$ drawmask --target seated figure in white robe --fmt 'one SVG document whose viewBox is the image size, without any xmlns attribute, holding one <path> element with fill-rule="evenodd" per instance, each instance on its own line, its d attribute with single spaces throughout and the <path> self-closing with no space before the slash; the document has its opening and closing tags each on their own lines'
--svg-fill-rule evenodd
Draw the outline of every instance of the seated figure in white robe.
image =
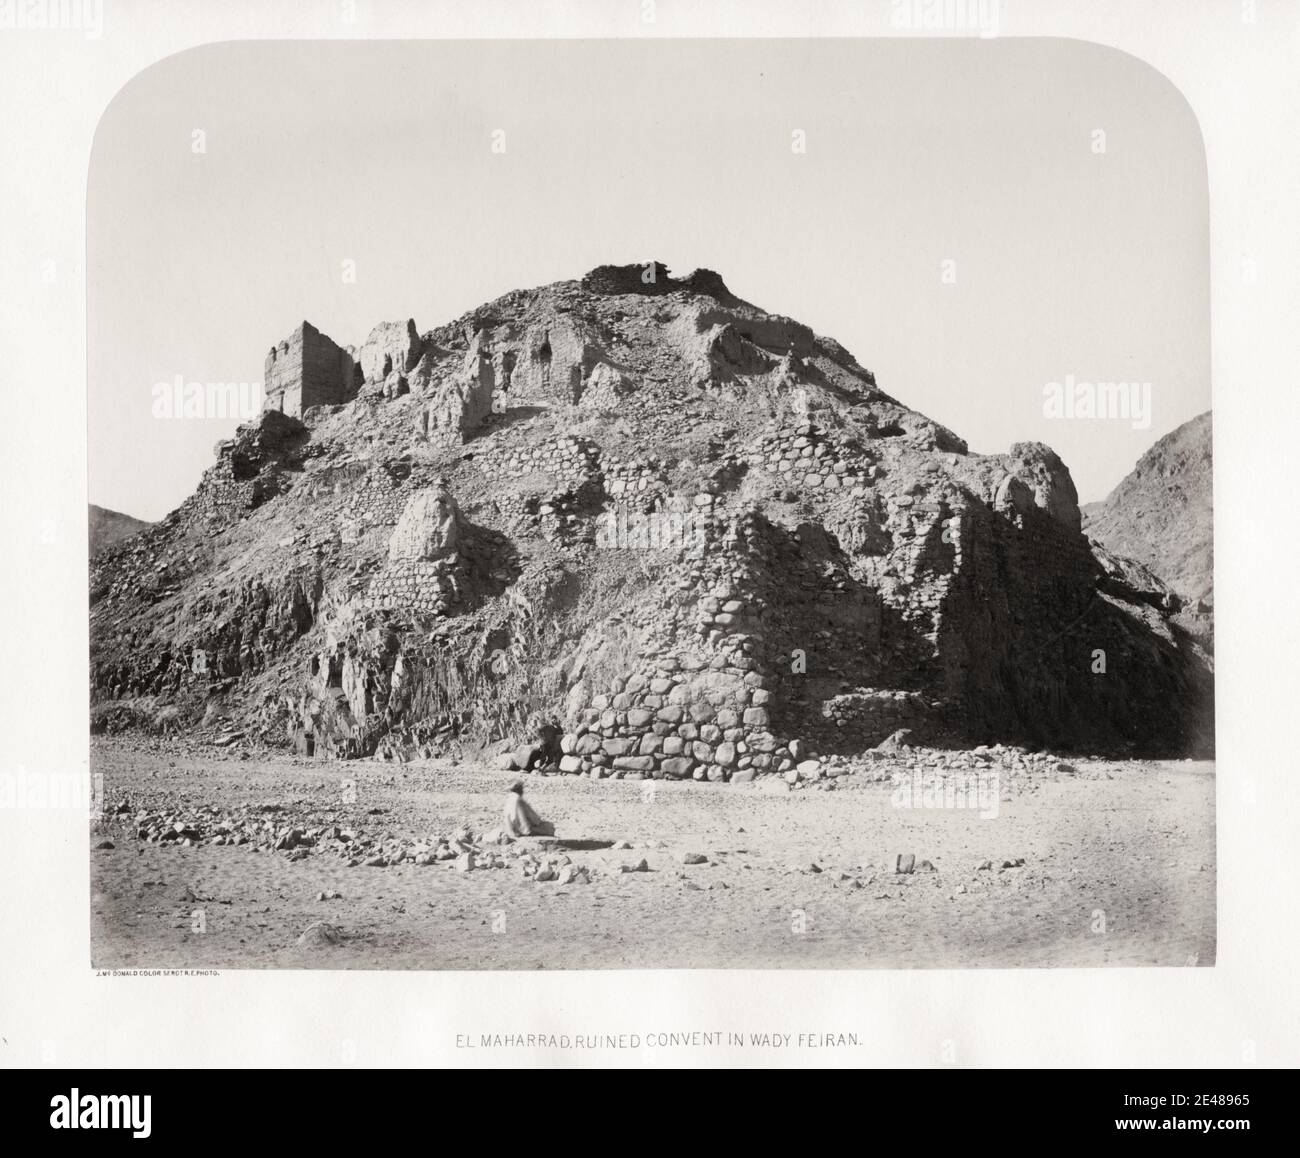
<svg viewBox="0 0 1300 1158">
<path fill-rule="evenodd" d="M 506 831 L 515 836 L 554 836 L 554 825 L 541 819 L 537 813 L 523 798 L 524 787 L 522 781 L 516 781 L 509 790 L 504 807 L 504 819 Z"/>
</svg>

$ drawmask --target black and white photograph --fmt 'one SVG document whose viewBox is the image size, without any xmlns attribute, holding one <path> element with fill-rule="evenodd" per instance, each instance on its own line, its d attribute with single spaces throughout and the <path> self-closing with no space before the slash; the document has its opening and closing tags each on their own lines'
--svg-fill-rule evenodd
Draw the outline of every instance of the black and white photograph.
<svg viewBox="0 0 1300 1158">
<path fill-rule="evenodd" d="M 26 1074 L 15 1105 L 36 1132 L 108 1129 L 176 1145 L 203 1097 L 270 1107 L 269 1070 L 314 1069 L 322 1103 L 385 1097 L 359 1070 L 811 1068 L 871 1068 L 898 1098 L 912 1069 L 984 1070 L 964 1094 L 994 1097 L 1014 1069 L 1035 1108 L 1099 1141 L 1120 1132 L 1245 1133 L 1286 1112 L 1260 1073 L 1297 1064 L 1293 832 L 1300 805 L 1289 736 L 1300 625 L 1278 593 L 1295 569 L 1294 460 L 1300 11 L 1291 0 L 866 0 L 842 3 L 541 2 L 0 0 L 0 332 L 5 380 L 0 789 L 0 1066 Z M 176 1079 L 192 1067 L 213 1075 L 201 1095 Z M 1038 1137 L 1029 1115 L 1003 1141 Z"/>
<path fill-rule="evenodd" d="M 1212 965 L 1215 958 L 1212 431 L 1207 332 L 1207 184 L 1196 125 L 1183 98 L 1146 66 L 1092 45 L 974 40 L 953 43 L 774 44 L 219 45 L 158 65 L 132 82 L 107 111 L 91 165 L 88 218 L 91 768 L 105 808 L 90 866 L 95 966 L 472 969 Z"/>
</svg>

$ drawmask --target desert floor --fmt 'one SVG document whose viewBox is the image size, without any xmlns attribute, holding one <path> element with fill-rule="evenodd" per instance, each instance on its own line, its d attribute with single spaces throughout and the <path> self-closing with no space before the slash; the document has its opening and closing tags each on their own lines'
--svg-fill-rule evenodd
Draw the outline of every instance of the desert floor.
<svg viewBox="0 0 1300 1158">
<path fill-rule="evenodd" d="M 1213 964 L 1215 956 L 1215 783 L 1213 763 L 1071 761 L 1072 771 L 1007 778 L 995 819 L 962 808 L 896 808 L 890 784 L 855 776 L 792 791 L 771 779 L 744 786 L 527 776 L 527 798 L 556 828 L 560 843 L 527 841 L 499 850 L 506 867 L 459 871 L 454 862 L 354 867 L 322 847 L 293 861 L 287 854 L 247 845 L 152 843 L 138 839 L 132 816 L 144 810 L 180 819 L 249 809 L 310 826 L 341 824 L 373 836 L 412 842 L 467 826 L 477 833 L 497 826 L 510 774 L 459 764 L 323 763 L 300 759 L 260 760 L 96 739 L 91 770 L 103 774 L 105 802 L 130 808 L 91 825 L 92 964 L 98 969 L 323 968 L 477 969 L 1180 966 Z M 529 851 L 586 867 L 590 883 L 527 880 L 519 866 Z M 899 853 L 930 861 L 937 871 L 894 872 Z M 321 920 L 337 937 L 299 937 Z M 621 872 L 644 857 L 651 871 Z M 707 863 L 684 865 L 687 853 L 704 854 Z"/>
</svg>

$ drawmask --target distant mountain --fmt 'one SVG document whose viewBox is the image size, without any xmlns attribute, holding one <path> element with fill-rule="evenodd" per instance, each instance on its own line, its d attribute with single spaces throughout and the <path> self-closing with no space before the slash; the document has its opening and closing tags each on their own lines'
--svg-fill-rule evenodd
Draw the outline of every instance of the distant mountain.
<svg viewBox="0 0 1300 1158">
<path fill-rule="evenodd" d="M 1142 563 L 1186 602 L 1186 615 L 1211 619 L 1213 610 L 1212 414 L 1208 411 L 1177 428 L 1152 446 L 1104 501 L 1082 507 L 1084 533 L 1110 551 Z"/>
<path fill-rule="evenodd" d="M 88 526 L 89 530 L 89 549 L 92 557 L 105 547 L 138 533 L 153 524 L 119 512 L 89 504 Z"/>
</svg>

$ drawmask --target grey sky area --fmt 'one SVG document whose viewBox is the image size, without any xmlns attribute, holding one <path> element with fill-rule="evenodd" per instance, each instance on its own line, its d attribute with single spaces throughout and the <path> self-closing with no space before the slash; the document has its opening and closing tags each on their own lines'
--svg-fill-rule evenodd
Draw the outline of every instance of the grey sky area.
<svg viewBox="0 0 1300 1158">
<path fill-rule="evenodd" d="M 718 270 L 737 295 L 837 339 L 896 397 L 990 453 L 1027 439 L 1049 442 L 1070 466 L 1083 502 L 1102 498 L 1157 438 L 1210 406 L 1207 186 L 1199 127 L 1178 91 L 1143 62 L 1080 41 L 968 39 L 858 41 L 378 42 L 268 42 L 209 46 L 159 63 L 132 81 L 105 112 L 95 144 L 88 195 L 90 501 L 154 520 L 189 494 L 236 420 L 155 417 L 157 382 L 260 382 L 266 350 L 305 318 L 342 344 L 359 344 L 376 322 L 411 316 L 424 331 L 508 290 L 576 277 L 596 264 L 662 260 L 679 276 L 698 266 Z M 1150 421 L 1045 416 L 1044 386 L 1069 382 L 1150 382 Z"/>
</svg>

